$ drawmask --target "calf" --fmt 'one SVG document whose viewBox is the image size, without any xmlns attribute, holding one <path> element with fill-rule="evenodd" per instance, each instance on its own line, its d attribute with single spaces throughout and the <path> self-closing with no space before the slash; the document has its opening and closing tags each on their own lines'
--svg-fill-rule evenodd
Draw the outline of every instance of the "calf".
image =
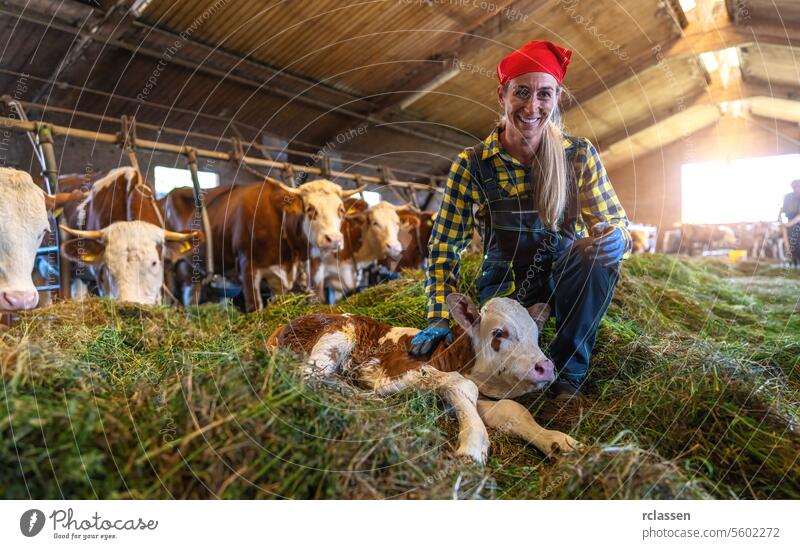
<svg viewBox="0 0 800 549">
<path fill-rule="evenodd" d="M 459 423 L 457 455 L 468 456 L 480 464 L 485 461 L 489 446 L 487 426 L 518 436 L 533 444 L 547 455 L 576 448 L 578 442 L 564 433 L 545 429 L 538 425 L 526 408 L 510 399 L 546 388 L 555 378 L 554 366 L 537 345 L 539 329 L 550 314 L 547 304 L 535 304 L 527 311 L 516 301 L 506 298 L 491 299 L 479 311 L 468 297 L 454 293 L 447 296 L 448 308 L 459 325 L 453 329 L 455 340 L 448 346 L 441 343 L 428 360 L 418 360 L 408 355 L 407 350 L 417 329 L 392 327 L 364 316 L 325 314 L 306 315 L 278 328 L 270 337 L 267 344 L 271 348 L 286 348 L 309 354 L 303 369 L 306 376 L 340 373 L 350 378 L 358 385 L 382 395 L 414 388 L 436 391 L 455 410 Z M 496 400 L 481 399 L 480 395 L 491 398 Z"/>
<path fill-rule="evenodd" d="M 39 297 L 32 279 L 32 272 L 37 251 L 46 232 L 51 229 L 47 214 L 60 207 L 67 201 L 76 196 L 70 193 L 60 193 L 54 196 L 47 194 L 35 184 L 28 173 L 10 168 L 0 168 L 0 252 L 0 311 L 28 310 L 37 306 Z"/>
<path fill-rule="evenodd" d="M 342 232 L 344 236 L 344 246 L 339 252 L 326 256 L 323 262 L 325 269 L 325 284 L 339 294 L 346 294 L 356 290 L 362 270 L 374 262 L 387 258 L 397 261 L 402 257 L 403 247 L 398 237 L 401 229 L 411 230 L 419 222 L 417 217 L 400 216 L 408 212 L 408 207 L 397 207 L 387 202 L 381 202 L 367 209 L 364 201 L 347 202 L 347 214 L 342 224 Z"/>
</svg>

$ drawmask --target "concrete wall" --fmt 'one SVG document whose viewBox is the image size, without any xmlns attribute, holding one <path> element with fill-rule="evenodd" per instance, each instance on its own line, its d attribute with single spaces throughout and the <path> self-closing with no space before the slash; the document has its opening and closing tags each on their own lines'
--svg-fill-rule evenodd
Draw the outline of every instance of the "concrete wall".
<svg viewBox="0 0 800 549">
<path fill-rule="evenodd" d="M 799 153 L 800 128 L 797 124 L 757 118 L 753 121 L 725 116 L 716 124 L 622 166 L 609 169 L 609 177 L 631 221 L 655 225 L 661 230 L 669 228 L 681 220 L 681 166 L 685 163 L 739 159 L 744 158 Z M 770 130 L 777 130 L 795 141 L 791 142 Z M 753 192 L 758 192 L 757 182 L 754 182 Z M 787 180 L 786 193 L 791 190 Z"/>
</svg>

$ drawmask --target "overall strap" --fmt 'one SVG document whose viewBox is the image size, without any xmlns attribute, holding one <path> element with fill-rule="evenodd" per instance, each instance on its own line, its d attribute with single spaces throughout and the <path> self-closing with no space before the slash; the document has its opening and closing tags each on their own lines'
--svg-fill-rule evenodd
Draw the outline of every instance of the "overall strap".
<svg viewBox="0 0 800 549">
<path fill-rule="evenodd" d="M 482 158 L 482 154 L 485 146 L 482 142 L 474 147 L 470 147 L 466 149 L 469 156 L 469 172 L 471 180 L 475 182 L 483 195 L 491 202 L 502 198 L 491 160 Z"/>
</svg>

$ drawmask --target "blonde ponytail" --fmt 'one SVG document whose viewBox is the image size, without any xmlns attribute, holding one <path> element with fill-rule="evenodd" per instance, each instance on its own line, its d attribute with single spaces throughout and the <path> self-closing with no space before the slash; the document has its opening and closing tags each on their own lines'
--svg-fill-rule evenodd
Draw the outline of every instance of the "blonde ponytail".
<svg viewBox="0 0 800 549">
<path fill-rule="evenodd" d="M 557 115 L 548 121 L 542 133 L 542 140 L 533 161 L 532 172 L 535 182 L 535 204 L 543 224 L 553 230 L 557 230 L 566 205 L 568 194 L 568 184 L 566 160 L 562 141 L 563 133 Z"/>
</svg>

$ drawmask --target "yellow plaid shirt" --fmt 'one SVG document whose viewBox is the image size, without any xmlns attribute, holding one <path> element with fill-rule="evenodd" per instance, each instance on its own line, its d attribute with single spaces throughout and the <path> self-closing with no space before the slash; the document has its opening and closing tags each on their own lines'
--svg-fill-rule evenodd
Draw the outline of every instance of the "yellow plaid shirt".
<svg viewBox="0 0 800 549">
<path fill-rule="evenodd" d="M 434 224 L 429 244 L 429 257 L 425 281 L 425 290 L 428 297 L 427 318 L 449 318 L 444 298 L 456 288 L 460 255 L 469 246 L 475 227 L 481 228 L 481 223 L 476 224 L 473 211 L 482 209 L 484 200 L 476 185 L 472 185 L 469 170 L 469 158 L 466 150 L 460 153 L 450 170 L 442 203 Z M 586 229 L 602 221 L 621 228 L 626 242 L 625 258 L 630 254 L 631 242 L 626 214 L 615 193 L 595 148 L 588 140 L 565 135 L 563 141 L 564 150 L 577 147 L 573 159 L 576 170 L 579 199 L 579 217 L 574 230 L 579 237 L 586 236 Z M 508 197 L 515 196 L 531 190 L 529 169 L 504 150 L 500 138 L 501 129 L 499 125 L 484 141 L 482 159 L 491 158 L 501 193 Z"/>
</svg>

